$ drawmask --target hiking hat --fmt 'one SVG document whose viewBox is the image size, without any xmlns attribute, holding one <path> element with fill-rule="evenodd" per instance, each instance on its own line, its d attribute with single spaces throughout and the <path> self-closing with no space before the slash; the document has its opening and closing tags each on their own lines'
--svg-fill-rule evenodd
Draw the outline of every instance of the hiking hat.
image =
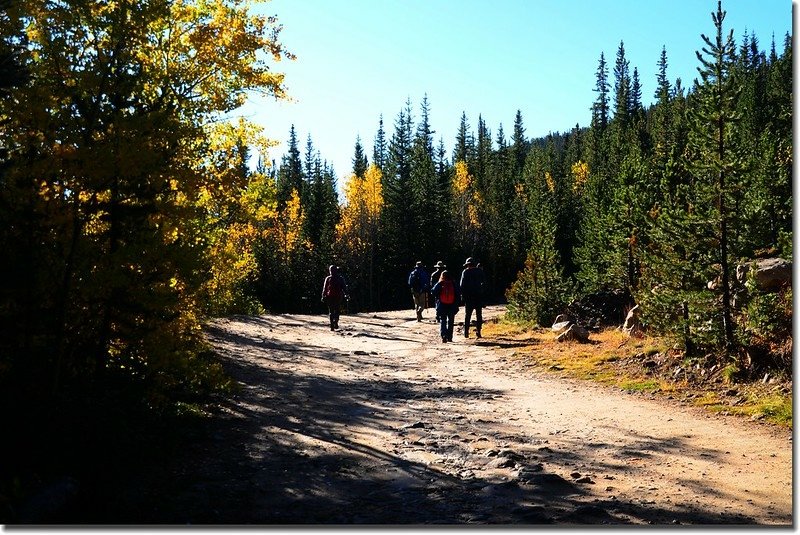
<svg viewBox="0 0 800 535">
<path fill-rule="evenodd" d="M 421 261 L 417 261 L 416 264 L 416 266 L 423 266 L 423 263 Z"/>
<path fill-rule="evenodd" d="M 474 265 L 474 260 L 472 257 L 468 257 L 465 262 L 463 267 Z"/>
<path fill-rule="evenodd" d="M 434 267 L 441 268 L 446 268 L 446 266 L 440 259 L 434 266 Z"/>
</svg>

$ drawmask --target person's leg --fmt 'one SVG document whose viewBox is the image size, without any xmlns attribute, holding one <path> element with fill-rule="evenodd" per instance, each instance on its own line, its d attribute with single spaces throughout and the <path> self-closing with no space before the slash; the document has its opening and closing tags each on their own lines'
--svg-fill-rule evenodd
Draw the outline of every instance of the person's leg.
<svg viewBox="0 0 800 535">
<path fill-rule="evenodd" d="M 335 306 L 333 302 L 329 300 L 328 304 L 329 314 L 330 329 L 333 330 L 335 329 Z"/>
<path fill-rule="evenodd" d="M 443 342 L 448 342 L 447 327 L 447 321 L 446 319 L 447 315 L 443 310 L 439 313 L 441 318 L 440 325 L 440 335 Z"/>
<path fill-rule="evenodd" d="M 465 308 L 464 331 L 464 337 L 467 338 L 469 337 L 469 330 L 471 318 L 473 310 L 472 302 L 465 302 Z"/>
<path fill-rule="evenodd" d="M 338 329 L 339 327 L 339 320 L 341 308 L 341 302 L 336 302 L 333 306 L 333 324 L 334 328 Z"/>
<path fill-rule="evenodd" d="M 482 318 L 482 304 L 478 303 L 475 308 L 476 324 L 476 334 L 477 338 L 481 338 Z"/>
<path fill-rule="evenodd" d="M 455 316 L 455 311 L 451 312 L 448 312 L 447 317 L 447 337 L 448 341 L 453 342 L 453 336 Z"/>
</svg>

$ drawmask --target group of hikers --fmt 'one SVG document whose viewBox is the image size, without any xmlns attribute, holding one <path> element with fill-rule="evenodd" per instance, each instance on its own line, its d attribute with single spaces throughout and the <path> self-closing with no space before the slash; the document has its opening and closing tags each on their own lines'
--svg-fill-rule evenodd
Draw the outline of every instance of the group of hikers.
<svg viewBox="0 0 800 535">
<path fill-rule="evenodd" d="M 421 323 L 423 313 L 429 306 L 430 299 L 433 298 L 437 321 L 440 325 L 440 334 L 443 343 L 453 341 L 454 322 L 461 303 L 465 305 L 464 330 L 464 337 L 469 338 L 470 323 L 474 311 L 476 323 L 475 333 L 477 338 L 481 338 L 482 315 L 484 284 L 484 273 L 479 263 L 469 256 L 465 262 L 458 282 L 440 259 L 434 266 L 436 270 L 429 275 L 422 261 L 418 261 L 408 276 L 408 284 L 412 294 L 417 321 Z M 339 328 L 339 319 L 343 302 L 348 298 L 347 284 L 336 265 L 330 265 L 328 274 L 324 280 L 321 300 L 328 305 L 330 329 L 335 330 Z"/>
<path fill-rule="evenodd" d="M 441 340 L 445 343 L 453 341 L 453 336 L 455 317 L 461 302 L 465 307 L 464 327 L 463 332 L 465 338 L 469 337 L 470 324 L 473 312 L 475 313 L 476 325 L 475 333 L 477 338 L 481 338 L 483 296 L 485 279 L 481 266 L 470 256 L 464 263 L 459 282 L 455 280 L 442 261 L 438 261 L 434 266 L 436 270 L 429 275 L 422 261 L 417 261 L 408 278 L 408 285 L 412 293 L 417 320 L 421 322 L 423 313 L 429 306 L 429 296 L 435 300 L 436 321 L 440 324 Z"/>
</svg>

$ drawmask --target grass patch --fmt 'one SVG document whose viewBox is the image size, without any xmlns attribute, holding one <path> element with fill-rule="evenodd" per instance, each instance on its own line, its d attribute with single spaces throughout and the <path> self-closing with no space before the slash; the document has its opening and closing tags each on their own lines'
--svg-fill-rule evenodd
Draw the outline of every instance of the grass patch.
<svg viewBox="0 0 800 535">
<path fill-rule="evenodd" d="M 510 359 L 522 366 L 577 379 L 589 380 L 628 391 L 669 396 L 687 401 L 710 411 L 763 420 L 792 428 L 792 409 L 791 386 L 736 383 L 737 370 L 725 368 L 721 370 L 702 370 L 702 366 L 671 349 L 667 343 L 654 337 L 631 338 L 617 328 L 591 333 L 589 343 L 557 342 L 553 330 L 532 325 L 512 322 L 504 319 L 483 325 L 484 338 L 510 343 L 516 348 Z M 734 395 L 729 393 L 733 386 L 738 393 Z"/>
<path fill-rule="evenodd" d="M 660 382 L 656 380 L 624 380 L 619 383 L 620 388 L 628 391 L 641 392 L 652 392 L 660 390 Z"/>
</svg>

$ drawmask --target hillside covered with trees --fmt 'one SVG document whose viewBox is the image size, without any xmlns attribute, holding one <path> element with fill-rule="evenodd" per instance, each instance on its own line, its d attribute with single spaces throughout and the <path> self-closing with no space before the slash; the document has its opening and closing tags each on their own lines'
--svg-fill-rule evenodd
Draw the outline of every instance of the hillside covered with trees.
<svg viewBox="0 0 800 535">
<path fill-rule="evenodd" d="M 622 40 L 613 61 L 599 54 L 591 125 L 529 139 L 519 111 L 508 134 L 501 123 L 494 133 L 480 117 L 474 130 L 463 113 L 450 155 L 429 121 L 431 103 L 424 96 L 417 112 L 407 101 L 389 129 L 381 116 L 371 149 L 356 139 L 351 172 L 344 178 L 342 202 L 336 203 L 336 176 L 316 150 L 309 133 L 303 150 L 293 127 L 281 163 L 265 170 L 275 188 L 275 202 L 288 240 L 270 243 L 260 254 L 243 292 L 270 311 L 322 311 L 316 282 L 332 261 L 341 266 L 351 286 L 351 312 L 410 307 L 405 278 L 417 259 L 430 266 L 439 259 L 458 271 L 466 256 L 479 258 L 487 275 L 493 301 L 508 302 L 511 317 L 546 325 L 573 300 L 597 292 L 619 291 L 641 306 L 645 328 L 673 339 L 691 355 L 727 355 L 734 366 L 752 365 L 753 355 L 765 360 L 756 364 L 790 368 L 791 287 L 765 293 L 736 279 L 737 265 L 763 257 L 792 258 L 792 56 L 790 35 L 763 50 L 756 35 L 744 34 L 738 43 L 724 25 L 724 11 L 718 11 L 704 49 L 697 53 L 699 77 L 690 89 L 669 78 L 667 49 L 662 49 L 652 106 L 644 106 L 639 70 L 629 63 Z"/>
</svg>

